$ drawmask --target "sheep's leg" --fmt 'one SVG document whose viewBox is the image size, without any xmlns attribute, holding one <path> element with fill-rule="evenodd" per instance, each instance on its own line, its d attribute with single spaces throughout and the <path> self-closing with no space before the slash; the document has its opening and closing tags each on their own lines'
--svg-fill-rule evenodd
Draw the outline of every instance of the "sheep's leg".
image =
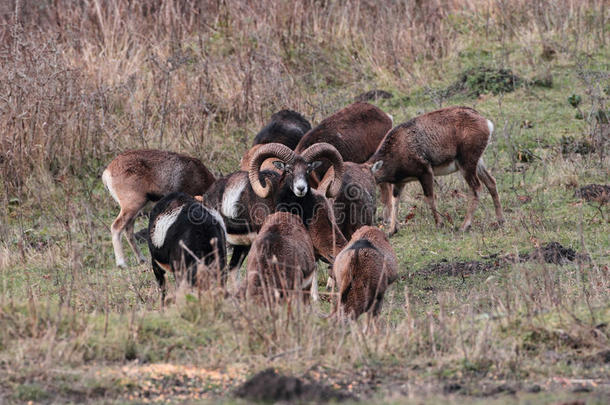
<svg viewBox="0 0 610 405">
<path fill-rule="evenodd" d="M 398 224 L 397 219 L 399 207 L 400 197 L 406 183 L 398 183 L 394 184 L 391 202 L 391 209 L 390 228 L 388 232 L 389 236 L 395 234 L 398 230 Z"/>
<path fill-rule="evenodd" d="M 382 207 L 382 219 L 384 224 L 387 224 L 390 220 L 391 213 L 392 195 L 392 183 L 379 183 L 380 191 L 380 196 Z"/>
<path fill-rule="evenodd" d="M 481 187 L 481 183 L 477 175 L 477 167 L 476 166 L 472 167 L 465 167 L 460 169 L 467 183 L 471 189 L 473 194 L 470 200 L 465 219 L 461 227 L 460 226 L 460 231 L 464 231 L 468 230 L 471 226 L 474 212 L 478 205 L 480 191 Z"/>
<path fill-rule="evenodd" d="M 159 265 L 157 261 L 153 259 L 152 262 L 152 268 L 161 292 L 161 307 L 163 307 L 165 302 L 166 293 L 167 287 L 166 288 L 165 270 Z"/>
<path fill-rule="evenodd" d="M 311 299 L 314 303 L 315 302 L 319 301 L 318 286 L 318 276 L 317 267 L 314 271 L 311 283 L 312 283 L 310 290 Z"/>
<path fill-rule="evenodd" d="M 424 197 L 425 201 L 430 208 L 433 214 L 434 220 L 437 227 L 441 225 L 440 216 L 436 206 L 433 186 L 434 184 L 434 176 L 432 168 L 428 167 L 427 169 L 418 179 L 422 187 L 424 193 Z"/>
<path fill-rule="evenodd" d="M 242 266 L 243 262 L 248 254 L 251 246 L 249 245 L 233 245 L 233 251 L 232 256 L 229 265 L 229 271 L 238 270 L 237 281 L 239 281 L 239 270 Z"/>
<path fill-rule="evenodd" d="M 122 247 L 121 240 L 122 234 L 129 220 L 137 214 L 128 210 L 121 209 L 120 215 L 116 218 L 111 227 L 112 242 L 116 261 L 116 265 L 119 267 L 126 267 L 126 263 Z"/>
<path fill-rule="evenodd" d="M 134 226 L 137 215 L 133 216 L 125 226 L 125 233 L 128 243 L 135 254 L 139 258 L 140 263 L 144 263 L 146 260 L 145 256 L 143 255 L 135 238 L 134 231 Z"/>
<path fill-rule="evenodd" d="M 131 195 L 127 195 L 122 201 L 128 201 L 121 205 L 121 211 L 111 226 L 112 242 L 117 266 L 122 267 L 126 267 L 126 263 L 122 247 L 121 240 L 122 233 L 129 227 L 130 223 L 132 226 L 139 211 L 143 208 L 147 201 L 146 198 Z M 133 236 L 133 227 L 131 229 L 131 238 L 135 240 Z M 134 248 L 134 253 L 138 254 L 139 250 L 136 252 Z M 139 260 L 141 257 L 141 251 L 138 258 Z"/>
<path fill-rule="evenodd" d="M 327 283 L 326 286 L 327 291 L 333 289 L 334 291 L 335 282 L 333 278 L 329 275 L 327 279 Z"/>
<path fill-rule="evenodd" d="M 482 159 L 480 159 L 477 166 L 477 173 L 480 179 L 484 184 L 490 193 L 493 200 L 496 215 L 497 219 L 499 225 L 503 225 L 505 221 L 503 215 L 502 208 L 497 190 L 495 178 L 490 174 L 486 168 Z"/>
</svg>

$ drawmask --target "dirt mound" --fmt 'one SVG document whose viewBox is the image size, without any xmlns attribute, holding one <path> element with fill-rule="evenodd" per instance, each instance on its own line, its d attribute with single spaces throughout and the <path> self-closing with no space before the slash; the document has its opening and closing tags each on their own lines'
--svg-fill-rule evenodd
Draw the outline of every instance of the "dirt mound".
<svg viewBox="0 0 610 405">
<path fill-rule="evenodd" d="M 588 255 L 579 253 L 569 247 L 565 247 L 557 242 L 553 241 L 530 252 L 525 253 L 505 255 L 493 254 L 484 258 L 484 261 L 451 261 L 444 259 L 439 262 L 428 265 L 419 271 L 418 274 L 426 275 L 447 276 L 466 276 L 498 270 L 498 269 L 511 263 L 531 261 L 537 261 L 546 263 L 563 265 L 576 260 L 580 260 L 585 261 L 589 260 Z"/>
<path fill-rule="evenodd" d="M 591 258 L 586 254 L 577 252 L 573 249 L 569 247 L 565 247 L 558 242 L 552 241 L 543 246 L 537 248 L 533 251 L 528 253 L 520 253 L 517 258 L 513 255 L 505 256 L 503 259 L 508 262 L 516 262 L 535 261 L 553 264 L 563 265 L 576 260 L 583 261 L 587 261 Z"/>
<path fill-rule="evenodd" d="M 567 156 L 565 155 L 574 154 L 587 155 L 595 152 L 596 148 L 590 140 L 583 138 L 577 139 L 571 136 L 563 136 L 560 141 L 562 155 Z"/>
<path fill-rule="evenodd" d="M 528 260 L 532 260 L 543 261 L 552 264 L 565 264 L 574 261 L 578 256 L 575 250 L 563 246 L 559 243 L 554 241 L 536 249 L 531 253 L 523 255 L 521 259 Z"/>
<path fill-rule="evenodd" d="M 446 96 L 449 97 L 458 94 L 465 94 L 469 96 L 477 97 L 482 94 L 492 93 L 494 95 L 511 92 L 525 83 L 523 79 L 513 74 L 511 70 L 507 69 L 497 69 L 483 66 L 479 66 L 467 70 L 461 73 L 457 80 L 444 91 Z"/>
<path fill-rule="evenodd" d="M 574 196 L 578 198 L 581 198 L 588 202 L 597 202 L 603 204 L 610 203 L 610 185 L 590 184 L 579 189 L 575 191 Z"/>
<path fill-rule="evenodd" d="M 393 97 L 393 94 L 389 92 L 382 90 L 376 89 L 361 94 L 355 97 L 355 102 L 363 102 L 372 101 L 380 99 L 388 99 Z"/>
<path fill-rule="evenodd" d="M 280 401 L 289 402 L 314 402 L 316 403 L 334 401 L 354 400 L 357 399 L 350 394 L 335 390 L 329 387 L 314 383 L 308 383 L 298 378 L 279 374 L 273 369 L 267 369 L 257 374 L 236 389 L 235 396 L 251 401 L 268 402 L 276 402 Z"/>
<path fill-rule="evenodd" d="M 489 261 L 485 262 L 479 261 L 460 261 L 452 262 L 444 259 L 439 262 L 428 265 L 418 273 L 426 275 L 462 276 L 467 276 L 473 274 L 487 272 L 495 270 L 499 268 L 501 264 L 499 261 Z"/>
</svg>

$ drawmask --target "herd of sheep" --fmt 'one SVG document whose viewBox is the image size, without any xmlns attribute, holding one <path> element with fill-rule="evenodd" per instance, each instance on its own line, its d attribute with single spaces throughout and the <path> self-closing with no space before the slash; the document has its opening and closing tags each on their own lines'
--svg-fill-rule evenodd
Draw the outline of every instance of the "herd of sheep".
<svg viewBox="0 0 610 405">
<path fill-rule="evenodd" d="M 148 241 L 153 270 L 165 301 L 167 271 L 184 276 L 192 285 L 201 284 L 206 274 L 225 286 L 229 270 L 239 269 L 249 252 L 246 279 L 239 283 L 238 294 L 245 299 L 281 300 L 293 292 L 309 292 L 312 300 L 318 300 L 316 259 L 331 264 L 329 284 L 338 290 L 337 308 L 345 315 L 356 317 L 363 313 L 378 314 L 386 287 L 398 278 L 398 261 L 388 238 L 398 230 L 398 203 L 405 184 L 418 179 L 437 226 L 441 220 L 434 201 L 433 177 L 460 171 L 472 192 L 461 231 L 469 229 L 477 205 L 482 182 L 491 194 L 499 224 L 504 221 L 495 181 L 484 165 L 482 158 L 494 125 L 470 107 L 449 107 L 418 116 L 393 128 L 392 117 L 377 107 L 363 102 L 356 102 L 335 113 L 313 128 L 301 114 L 286 109 L 273 114 L 270 123 L 256 135 L 253 146 L 242 158 L 240 170 L 218 179 L 197 159 L 185 155 L 159 150 L 135 150 L 120 154 L 104 170 L 102 180 L 112 196 L 120 204 L 120 212 L 111 228 L 116 265 L 126 266 L 121 243 L 123 232 L 137 257 L 145 262 L 134 235 L 134 220 L 149 201 L 157 201 L 149 216 Z M 390 223 L 387 234 L 375 226 L 377 185 L 383 208 L 383 220 Z M 232 247 L 231 261 L 226 263 L 227 245 Z"/>
</svg>

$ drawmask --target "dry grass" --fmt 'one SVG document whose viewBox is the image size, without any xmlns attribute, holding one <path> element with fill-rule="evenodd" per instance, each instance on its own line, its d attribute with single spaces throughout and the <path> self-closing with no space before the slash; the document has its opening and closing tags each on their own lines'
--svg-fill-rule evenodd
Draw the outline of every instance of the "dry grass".
<svg viewBox="0 0 610 405">
<path fill-rule="evenodd" d="M 210 1 L 14 0 L 0 5 L 0 320 L 0 401 L 130 400 L 129 395 L 183 395 L 167 389 L 183 377 L 195 381 L 199 391 L 217 399 L 252 372 L 271 366 L 348 389 L 369 400 L 386 401 L 459 393 L 472 399 L 505 384 L 520 392 L 537 383 L 545 390 L 570 390 L 578 383 L 603 394 L 608 392 L 608 364 L 602 357 L 610 348 L 608 215 L 573 198 L 573 187 L 608 179 L 607 128 L 594 114 L 608 109 L 608 7 L 604 0 L 527 1 L 475 0 L 384 2 L 358 1 Z M 314 123 L 351 101 L 359 93 L 376 88 L 391 90 L 395 97 L 378 103 L 399 122 L 436 106 L 460 103 L 474 106 L 493 119 L 497 130 L 485 158 L 497 179 L 508 222 L 504 230 L 490 230 L 485 225 L 494 215 L 485 196 L 471 234 L 454 233 L 449 222 L 463 217 L 463 186 L 457 176 L 438 180 L 439 209 L 449 218 L 445 229 L 435 230 L 416 185 L 407 188 L 404 230 L 391 240 L 401 265 L 400 280 L 388 291 L 381 318 L 363 332 L 366 321 L 340 323 L 318 316 L 331 310 L 326 302 L 316 309 L 291 300 L 285 305 L 255 306 L 212 292 L 177 290 L 175 304 L 160 311 L 156 285 L 147 264 L 119 270 L 113 266 L 109 227 L 116 210 L 99 180 L 100 171 L 119 150 L 148 147 L 176 150 L 200 157 L 216 173 L 232 172 L 257 130 L 281 107 L 301 111 Z M 529 78 L 550 72 L 555 80 L 552 90 L 527 85 L 513 93 L 446 99 L 439 90 L 450 84 L 463 69 L 481 64 L 512 69 Z M 492 270 L 459 277 L 424 273 L 425 266 L 443 260 L 487 260 L 528 250 L 553 239 L 590 256 L 590 260 L 561 265 L 533 262 L 501 263 Z M 592 142 L 599 154 L 561 153 L 559 140 L 563 134 Z M 584 96 L 578 111 L 565 102 L 572 92 Z M 544 45 L 556 51 L 551 57 L 543 54 Z M 523 162 L 528 150 L 537 157 Z"/>
</svg>

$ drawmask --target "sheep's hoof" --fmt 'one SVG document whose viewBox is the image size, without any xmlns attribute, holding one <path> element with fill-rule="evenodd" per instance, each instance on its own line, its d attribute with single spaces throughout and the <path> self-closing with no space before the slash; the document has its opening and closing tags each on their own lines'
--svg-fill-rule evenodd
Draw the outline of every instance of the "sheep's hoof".
<svg viewBox="0 0 610 405">
<path fill-rule="evenodd" d="M 117 262 L 116 265 L 117 267 L 122 268 L 127 268 L 127 264 L 124 262 Z"/>
<path fill-rule="evenodd" d="M 466 232 L 470 231 L 471 228 L 471 224 L 464 224 L 466 225 L 462 225 L 459 229 L 460 232 Z"/>
</svg>

